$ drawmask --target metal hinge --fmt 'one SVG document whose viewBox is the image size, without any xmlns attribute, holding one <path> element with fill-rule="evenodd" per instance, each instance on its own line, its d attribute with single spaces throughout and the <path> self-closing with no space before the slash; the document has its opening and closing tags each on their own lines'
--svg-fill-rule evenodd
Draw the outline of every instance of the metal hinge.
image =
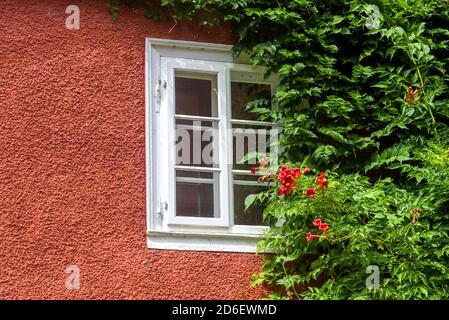
<svg viewBox="0 0 449 320">
<path fill-rule="evenodd" d="M 155 112 L 158 113 L 160 112 L 161 98 L 161 88 L 160 90 L 161 84 L 161 80 L 159 79 L 156 86 L 155 91 L 155 97 L 154 95 L 155 101 Z"/>
<path fill-rule="evenodd" d="M 165 200 L 164 202 L 161 198 L 160 203 L 159 210 L 158 214 L 159 213 L 162 217 L 165 211 L 166 213 L 168 209 L 168 204 Z"/>
<path fill-rule="evenodd" d="M 164 81 L 162 81 L 159 79 L 156 86 L 155 91 L 155 102 L 156 106 L 155 108 L 155 112 L 158 113 L 160 112 L 161 102 L 161 84 L 165 90 L 166 86 L 167 88 L 167 83 L 164 79 Z"/>
</svg>

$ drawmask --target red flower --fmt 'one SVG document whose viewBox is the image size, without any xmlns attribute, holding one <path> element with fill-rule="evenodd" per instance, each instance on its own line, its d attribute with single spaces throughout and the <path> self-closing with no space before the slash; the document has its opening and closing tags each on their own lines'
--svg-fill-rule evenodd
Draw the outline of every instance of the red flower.
<svg viewBox="0 0 449 320">
<path fill-rule="evenodd" d="M 306 196 L 308 196 L 310 198 L 314 197 L 316 194 L 316 188 L 307 188 L 306 191 Z"/>
<path fill-rule="evenodd" d="M 256 173 L 259 169 L 258 167 L 252 167 L 250 170 L 251 174 L 255 175 Z"/>
<path fill-rule="evenodd" d="M 319 175 L 318 175 L 315 180 L 318 184 L 319 183 L 324 180 L 325 177 L 324 172 L 321 171 Z"/>
<path fill-rule="evenodd" d="M 311 232 L 308 232 L 306 235 L 306 241 L 310 241 L 312 239 L 312 235 Z"/>
<path fill-rule="evenodd" d="M 328 188 L 328 182 L 329 181 L 325 180 L 321 182 L 320 185 L 321 188 Z"/>
<path fill-rule="evenodd" d="M 320 188 L 328 188 L 328 182 L 329 181 L 325 180 L 325 176 L 323 172 L 321 171 L 319 175 L 317 176 L 315 180 L 320 186 Z"/>
<path fill-rule="evenodd" d="M 318 227 L 319 230 L 323 232 L 327 232 L 330 228 L 328 224 L 323 222 L 321 219 L 315 219 L 312 224 L 313 226 Z"/>
<path fill-rule="evenodd" d="M 292 189 L 290 189 L 286 187 L 284 187 L 282 186 L 281 188 L 276 191 L 278 195 L 287 195 L 291 193 Z"/>
<path fill-rule="evenodd" d="M 277 190 L 277 194 L 282 195 L 286 195 L 290 194 L 293 190 L 295 186 L 296 179 L 302 175 L 302 174 L 301 170 L 297 168 L 293 169 L 291 169 L 286 166 L 282 166 L 280 169 L 278 176 L 278 179 L 281 183 L 281 188 Z"/>
<path fill-rule="evenodd" d="M 310 172 L 310 168 L 309 167 L 305 167 L 303 170 L 304 175 L 305 174 L 309 172 Z"/>
<path fill-rule="evenodd" d="M 306 235 L 306 238 L 307 242 L 308 242 L 313 239 L 319 238 L 320 237 L 319 235 L 315 235 L 310 232 L 309 231 Z"/>
</svg>

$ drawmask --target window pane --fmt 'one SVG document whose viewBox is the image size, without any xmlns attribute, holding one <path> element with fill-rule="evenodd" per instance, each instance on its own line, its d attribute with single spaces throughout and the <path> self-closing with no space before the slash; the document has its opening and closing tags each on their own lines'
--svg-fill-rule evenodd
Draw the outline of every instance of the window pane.
<svg viewBox="0 0 449 320">
<path fill-rule="evenodd" d="M 219 123 L 210 121 L 185 120 L 176 119 L 176 164 L 179 165 L 193 166 L 212 167 L 218 167 L 218 154 L 214 154 L 218 151 L 218 134 L 217 132 Z"/>
<path fill-rule="evenodd" d="M 176 216 L 200 217 L 213 218 L 218 218 L 219 216 L 218 204 L 219 186 L 219 173 L 213 173 L 195 172 L 181 171 L 177 170 L 176 177 Z"/>
<path fill-rule="evenodd" d="M 258 203 L 255 203 L 245 211 L 245 200 L 248 195 L 258 193 L 267 189 L 267 186 L 264 184 L 259 184 L 256 182 L 258 177 L 250 176 L 234 175 L 234 185 L 233 183 L 234 191 L 234 224 L 239 225 L 266 225 L 263 221 L 263 209 L 265 208 Z"/>
<path fill-rule="evenodd" d="M 232 81 L 231 84 L 232 110 L 232 119 L 257 120 L 259 114 L 243 111 L 247 103 L 259 99 L 270 99 L 271 95 L 271 89 L 270 85 L 266 84 L 257 84 L 240 82 L 236 82 Z"/>
<path fill-rule="evenodd" d="M 214 117 L 217 115 L 216 108 L 217 110 L 216 96 L 213 91 L 216 86 L 216 76 L 208 75 L 204 75 L 205 79 L 195 78 L 190 78 L 186 75 L 178 72 L 175 78 L 175 113 L 178 114 L 199 116 Z"/>
<path fill-rule="evenodd" d="M 233 158 L 234 164 L 233 169 L 244 170 L 249 170 L 257 164 L 256 152 L 258 155 L 264 154 L 269 154 L 270 150 L 271 142 L 275 142 L 277 138 L 276 132 L 272 127 L 266 126 L 233 125 Z M 253 155 L 246 161 L 242 161 L 243 157 L 248 154 Z"/>
</svg>

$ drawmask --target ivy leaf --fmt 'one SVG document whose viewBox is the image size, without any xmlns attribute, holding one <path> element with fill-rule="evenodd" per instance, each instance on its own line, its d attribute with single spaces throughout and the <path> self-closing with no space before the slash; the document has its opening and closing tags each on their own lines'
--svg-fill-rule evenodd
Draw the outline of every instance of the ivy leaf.
<svg viewBox="0 0 449 320">
<path fill-rule="evenodd" d="M 257 200 L 259 195 L 257 194 L 252 194 L 248 195 L 245 199 L 245 210 L 252 206 L 256 200 Z"/>
</svg>

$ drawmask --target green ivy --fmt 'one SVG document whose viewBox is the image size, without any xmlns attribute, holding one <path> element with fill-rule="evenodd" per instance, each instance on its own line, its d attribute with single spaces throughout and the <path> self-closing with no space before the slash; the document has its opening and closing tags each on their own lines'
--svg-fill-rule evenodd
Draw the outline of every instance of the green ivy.
<svg viewBox="0 0 449 320">
<path fill-rule="evenodd" d="M 152 18 L 170 17 L 176 20 L 198 18 L 202 24 L 214 24 L 229 20 L 239 39 L 234 47 L 234 53 L 249 52 L 253 64 L 267 66 L 279 75 L 280 84 L 272 100 L 279 108 L 274 113 L 265 101 L 256 101 L 248 104 L 248 110 L 259 113 L 264 120 L 280 121 L 284 123 L 282 142 L 285 152 L 281 161 L 299 167 L 309 166 L 315 172 L 325 170 L 330 182 L 329 188 L 311 199 L 304 194 L 305 187 L 314 187 L 314 176 L 302 175 L 296 189 L 290 195 L 276 194 L 277 184 L 268 191 L 247 199 L 246 205 L 259 201 L 269 204 L 263 215 L 273 225 L 267 239 L 260 244 L 261 251 L 269 249 L 275 254 L 265 262 L 263 271 L 255 277 L 254 284 L 270 284 L 282 287 L 270 298 L 338 299 L 447 299 L 449 291 L 448 267 L 449 263 L 449 193 L 449 93 L 448 89 L 449 61 L 449 3 L 442 0 L 274 0 L 196 0 L 164 0 L 160 1 L 125 1 L 128 5 L 146 7 L 145 15 Z M 311 222 L 319 217 L 331 225 L 329 235 L 307 242 L 305 235 L 313 230 Z M 369 264 L 379 266 L 381 283 L 379 289 L 368 289 L 365 284 Z M 121 2 L 113 0 L 109 7 L 113 17 L 117 17 Z M 280 220 L 286 221 L 280 226 L 274 225 Z"/>
</svg>

